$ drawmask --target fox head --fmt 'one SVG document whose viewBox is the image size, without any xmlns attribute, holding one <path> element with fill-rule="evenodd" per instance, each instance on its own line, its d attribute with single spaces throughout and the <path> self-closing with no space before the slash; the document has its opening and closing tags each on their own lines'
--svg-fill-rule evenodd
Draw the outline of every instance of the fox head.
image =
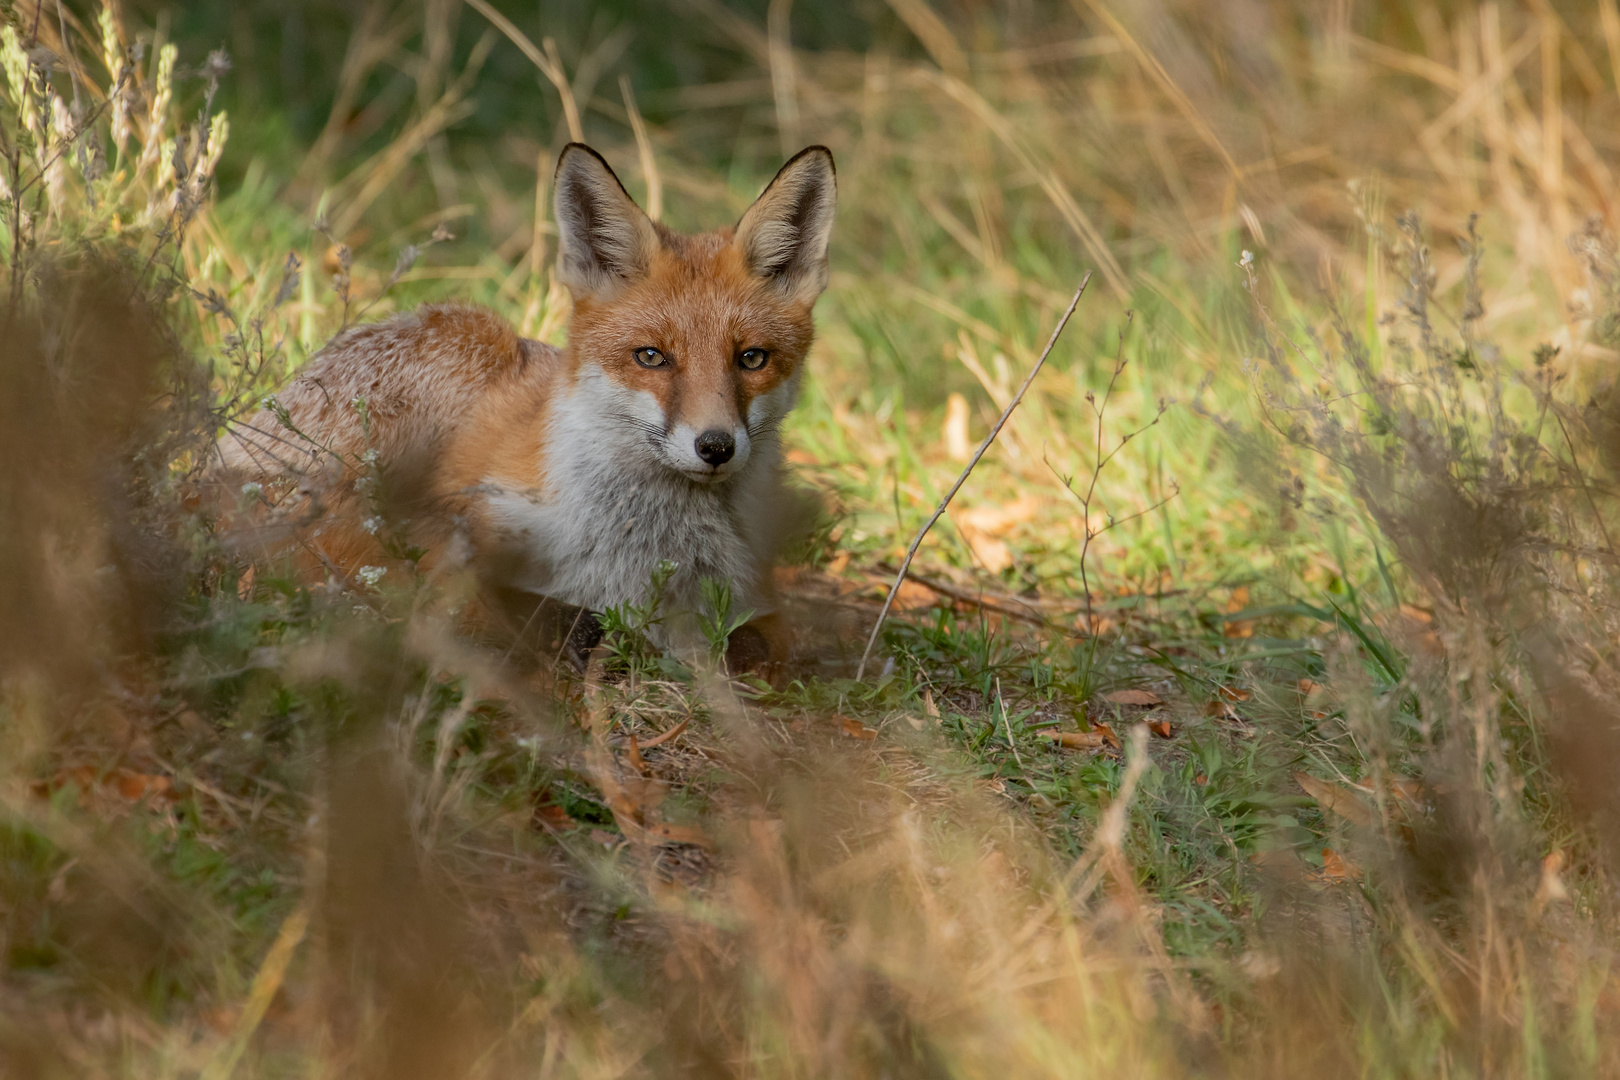
<svg viewBox="0 0 1620 1080">
<path fill-rule="evenodd" d="M 774 433 L 795 402 L 801 366 L 813 334 L 811 308 L 828 281 L 828 248 L 836 198 L 834 163 L 827 148 L 812 145 L 790 160 L 734 227 L 687 237 L 650 220 L 633 201 L 607 163 L 593 149 L 569 143 L 559 160 L 555 182 L 555 214 L 559 235 L 558 274 L 574 300 L 569 332 L 576 393 L 585 395 L 602 426 L 593 436 L 632 449 L 644 459 L 700 484 L 717 484 L 740 474 Z"/>
</svg>

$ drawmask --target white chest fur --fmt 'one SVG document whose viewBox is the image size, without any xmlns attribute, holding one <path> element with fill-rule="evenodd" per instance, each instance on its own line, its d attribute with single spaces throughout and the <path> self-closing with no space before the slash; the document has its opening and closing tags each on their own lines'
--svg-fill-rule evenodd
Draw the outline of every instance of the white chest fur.
<svg viewBox="0 0 1620 1080">
<path fill-rule="evenodd" d="M 495 478 L 486 478 L 479 491 L 499 565 L 509 568 L 504 584 L 594 610 L 645 600 L 655 568 L 665 559 L 678 567 L 665 590 L 666 603 L 675 611 L 695 611 L 701 607 L 701 582 L 708 577 L 730 584 L 735 612 L 765 613 L 759 581 L 773 536 L 771 517 L 777 506 L 780 460 L 774 423 L 760 435 L 743 469 L 717 483 L 699 483 L 667 467 L 647 412 L 656 405 L 600 376 L 581 378 L 571 394 L 553 404 L 547 436 L 543 487 L 525 490 Z"/>
</svg>

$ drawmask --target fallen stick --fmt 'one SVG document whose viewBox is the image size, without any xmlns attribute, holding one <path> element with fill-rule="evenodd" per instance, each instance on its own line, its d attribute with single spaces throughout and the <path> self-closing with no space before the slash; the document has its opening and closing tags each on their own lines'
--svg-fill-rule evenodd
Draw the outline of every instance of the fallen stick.
<svg viewBox="0 0 1620 1080">
<path fill-rule="evenodd" d="M 866 644 L 857 670 L 856 681 L 862 681 L 872 651 L 899 589 L 922 542 L 998 435 L 1040 371 L 1077 306 L 1092 276 L 1088 270 L 1067 308 L 1055 327 L 1045 347 L 1028 375 L 945 497 L 913 539 L 893 582 Z"/>
<path fill-rule="evenodd" d="M 1044 628 L 1051 628 L 1055 623 L 1036 608 L 1014 597 L 1004 596 L 987 596 L 981 592 L 976 594 L 968 590 L 945 582 L 938 578 L 911 571 L 908 576 L 915 582 L 952 601 L 975 607 Z M 885 562 L 879 564 L 879 569 L 893 573 L 893 564 Z M 1009 606 L 1009 602 L 1020 604 L 1025 610 Z"/>
</svg>

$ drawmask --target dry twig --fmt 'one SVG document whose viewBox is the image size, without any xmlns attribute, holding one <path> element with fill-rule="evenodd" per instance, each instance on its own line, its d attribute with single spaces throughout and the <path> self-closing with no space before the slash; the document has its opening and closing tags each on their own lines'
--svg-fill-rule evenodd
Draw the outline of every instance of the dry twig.
<svg viewBox="0 0 1620 1080">
<path fill-rule="evenodd" d="M 1045 347 L 1028 375 L 951 488 L 910 544 L 867 641 L 856 675 L 857 682 L 864 678 L 865 669 L 884 622 L 914 558 L 922 542 L 998 435 L 1039 373 L 1076 308 L 1092 276 L 1088 270 L 1065 311 L 1055 327 Z"/>
</svg>

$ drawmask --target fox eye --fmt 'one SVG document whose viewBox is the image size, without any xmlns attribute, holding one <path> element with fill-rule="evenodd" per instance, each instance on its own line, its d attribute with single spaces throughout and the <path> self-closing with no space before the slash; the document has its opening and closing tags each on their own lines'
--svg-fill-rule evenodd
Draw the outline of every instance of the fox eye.
<svg viewBox="0 0 1620 1080">
<path fill-rule="evenodd" d="M 768 360 L 770 353 L 766 350 L 754 348 L 746 350 L 739 355 L 739 363 L 742 368 L 749 371 L 757 371 L 764 367 Z"/>
<path fill-rule="evenodd" d="M 635 349 L 633 356 L 641 366 L 649 368 L 657 368 L 666 365 L 668 361 L 664 354 L 657 349 L 649 347 Z"/>
</svg>

